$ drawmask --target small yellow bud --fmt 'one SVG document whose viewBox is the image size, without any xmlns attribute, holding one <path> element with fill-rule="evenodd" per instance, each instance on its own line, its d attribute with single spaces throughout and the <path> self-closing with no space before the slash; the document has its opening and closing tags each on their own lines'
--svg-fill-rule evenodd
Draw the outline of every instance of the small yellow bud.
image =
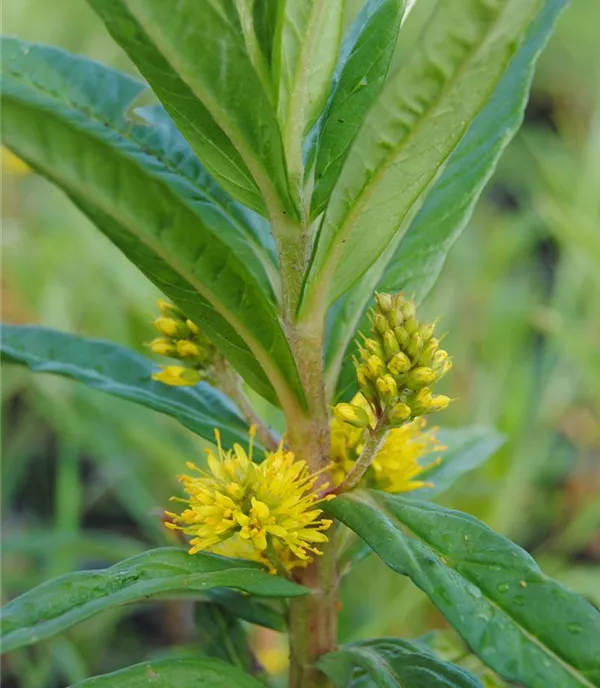
<svg viewBox="0 0 600 688">
<path fill-rule="evenodd" d="M 437 376 L 435 372 L 431 368 L 425 367 L 417 367 L 406 374 L 405 383 L 406 387 L 413 389 L 417 389 L 428 386 L 435 381 Z"/>
<path fill-rule="evenodd" d="M 341 421 L 349 424 L 357 428 L 363 428 L 367 427 L 369 423 L 369 419 L 366 411 L 362 408 L 349 403 L 340 403 L 335 406 L 334 411 L 336 417 Z"/>
<path fill-rule="evenodd" d="M 415 332 L 411 337 L 410 341 L 406 347 L 407 354 L 413 358 L 415 358 L 420 354 L 423 345 L 423 341 L 421 335 Z"/>
<path fill-rule="evenodd" d="M 189 357 L 196 358 L 200 358 L 205 355 L 205 351 L 195 343 L 189 340 L 179 340 L 176 345 L 178 354 L 183 358 L 187 358 Z"/>
<path fill-rule="evenodd" d="M 392 376 L 388 374 L 376 379 L 376 386 L 382 400 L 387 404 L 393 403 L 398 398 L 398 390 L 396 382 Z"/>
<path fill-rule="evenodd" d="M 173 337 L 171 338 L 186 336 L 188 332 L 186 324 L 170 317 L 159 317 L 153 322 L 160 333 L 168 337 Z"/>
<path fill-rule="evenodd" d="M 364 342 L 366 349 L 372 354 L 382 359 L 385 357 L 383 349 L 380 343 L 376 340 L 371 338 L 367 338 Z"/>
<path fill-rule="evenodd" d="M 416 313 L 416 308 L 413 300 L 408 301 L 404 301 L 402 304 L 401 309 L 406 320 L 407 319 L 415 319 Z"/>
<path fill-rule="evenodd" d="M 432 336 L 435 328 L 435 323 L 426 324 L 421 326 L 420 332 L 423 339 L 425 341 L 429 340 Z"/>
<path fill-rule="evenodd" d="M 166 317 L 182 319 L 183 315 L 180 309 L 176 306 L 168 301 L 161 298 L 157 300 L 158 308 L 162 315 Z"/>
<path fill-rule="evenodd" d="M 390 294 L 386 293 L 375 293 L 375 300 L 378 307 L 383 314 L 386 314 L 390 312 L 393 306 L 393 298 Z"/>
<path fill-rule="evenodd" d="M 149 347 L 152 352 L 163 356 L 170 357 L 177 352 L 172 343 L 169 339 L 161 338 L 156 338 L 150 343 Z"/>
<path fill-rule="evenodd" d="M 386 371 L 384 363 L 380 357 L 375 355 L 371 355 L 367 361 L 367 368 L 369 372 L 369 376 L 373 379 L 375 379 L 385 374 Z"/>
<path fill-rule="evenodd" d="M 397 340 L 394 334 L 391 330 L 387 330 L 383 336 L 383 346 L 387 359 L 389 359 L 399 352 L 400 348 Z"/>
<path fill-rule="evenodd" d="M 394 333 L 397 340 L 401 348 L 404 349 L 408 344 L 410 340 L 410 335 L 408 332 L 403 326 L 399 326 L 394 328 Z"/>
<path fill-rule="evenodd" d="M 411 417 L 412 413 L 411 408 L 406 404 L 402 402 L 398 402 L 392 407 L 388 413 L 388 418 L 390 422 L 394 425 L 399 425 L 403 423 Z"/>
<path fill-rule="evenodd" d="M 388 320 L 392 328 L 399 327 L 403 324 L 404 320 L 404 316 L 402 312 L 399 308 L 393 308 L 388 315 Z"/>
<path fill-rule="evenodd" d="M 419 324 L 415 317 L 405 318 L 403 325 L 404 329 L 411 335 L 417 332 L 419 328 Z"/>
<path fill-rule="evenodd" d="M 411 361 L 402 351 L 397 352 L 388 363 L 387 366 L 389 370 L 392 374 L 397 376 L 401 375 L 405 373 L 409 370 L 411 366 Z"/>
<path fill-rule="evenodd" d="M 451 400 L 448 396 L 444 395 L 437 395 L 430 398 L 427 405 L 427 412 L 431 413 L 443 410 L 448 406 Z"/>
<path fill-rule="evenodd" d="M 380 313 L 376 313 L 373 319 L 373 324 L 376 330 L 383 336 L 389 330 L 389 324 L 387 318 Z"/>
<path fill-rule="evenodd" d="M 195 370 L 186 368 L 179 366 L 165 366 L 160 372 L 152 375 L 152 379 L 171 386 L 193 386 L 197 384 L 201 381 L 201 376 L 199 372 Z"/>
<path fill-rule="evenodd" d="M 187 318 L 186 323 L 187 327 L 188 327 L 192 334 L 197 335 L 201 334 L 201 330 L 200 329 L 194 322 Z"/>
</svg>

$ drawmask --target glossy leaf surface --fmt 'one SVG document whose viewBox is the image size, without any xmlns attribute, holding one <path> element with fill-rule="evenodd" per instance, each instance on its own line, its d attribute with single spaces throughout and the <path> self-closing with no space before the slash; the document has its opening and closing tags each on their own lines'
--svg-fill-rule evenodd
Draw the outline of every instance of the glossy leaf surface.
<svg viewBox="0 0 600 688">
<path fill-rule="evenodd" d="M 125 604 L 154 598 L 199 597 L 212 588 L 232 587 L 247 593 L 268 597 L 295 597 L 307 593 L 306 589 L 283 578 L 270 575 L 261 568 L 247 561 L 228 559 L 214 555 L 200 553 L 192 556 L 181 548 L 162 548 L 149 551 L 126 560 L 107 569 L 74 572 L 44 583 L 9 602 L 3 609 L 1 627 L 3 651 L 8 651 L 38 642 L 54 635 L 102 611 Z"/>
<path fill-rule="evenodd" d="M 328 104 L 319 126 L 315 172 L 315 181 L 312 198 L 312 215 L 317 216 L 325 208 L 351 144 L 371 105 L 383 87 L 394 52 L 405 4 L 405 0 L 368 0 L 357 16 L 344 39 Z"/>
<path fill-rule="evenodd" d="M 335 389 L 341 365 L 341 376 L 336 390 L 339 398 L 352 393 L 355 384 L 351 362 L 352 340 L 356 328 L 368 328 L 368 322 L 364 314 L 366 304 L 374 290 L 414 294 L 418 303 L 424 299 L 440 274 L 449 251 L 463 229 L 502 152 L 514 135 L 521 122 L 536 61 L 547 40 L 560 13 L 568 0 L 546 0 L 535 19 L 528 27 L 525 39 L 487 103 L 471 124 L 460 143 L 450 156 L 441 175 L 424 194 L 423 205 L 400 242 L 394 241 L 365 277 L 350 290 L 330 312 L 330 336 L 327 343 L 328 383 L 331 389 Z"/>
<path fill-rule="evenodd" d="M 469 515 L 428 503 L 365 489 L 336 499 L 326 505 L 326 511 L 339 519 L 366 541 L 391 569 L 411 578 L 431 599 L 446 618 L 484 662 L 506 678 L 534 688 L 544 688 L 549 685 L 571 688 L 600 686 L 600 613 L 585 600 L 543 574 L 533 559 L 522 549 Z"/>
<path fill-rule="evenodd" d="M 190 658 L 182 657 L 138 664 L 113 673 L 84 680 L 75 684 L 70 688 L 231 688 L 264 688 L 264 684 L 237 668 L 216 659 L 205 657 Z"/>
<path fill-rule="evenodd" d="M 225 446 L 232 446 L 234 442 L 247 443 L 248 426 L 229 399 L 216 389 L 205 383 L 192 387 L 173 387 L 152 380 L 150 375 L 158 370 L 158 366 L 138 353 L 110 342 L 80 337 L 41 327 L 4 325 L 1 329 L 0 352 L 3 361 L 23 365 L 34 371 L 56 374 L 81 382 L 92 388 L 123 398 L 169 415 L 197 434 L 212 442 L 215 428 L 220 431 Z"/>
<path fill-rule="evenodd" d="M 396 688 L 403 686 L 414 688 L 483 688 L 481 682 L 459 667 L 439 659 L 430 653 L 405 640 L 394 638 L 382 638 L 342 646 L 339 650 L 323 656 L 318 663 L 319 668 L 330 677 L 338 688 Z"/>
<path fill-rule="evenodd" d="M 442 169 L 448 157 L 458 145 L 470 123 L 483 108 L 508 67 L 525 36 L 527 29 L 543 5 L 543 0 L 450 0 L 439 4 L 406 63 L 387 83 L 371 109 L 353 143 L 333 193 L 324 218 L 305 290 L 303 309 L 308 309 L 323 298 L 322 290 L 327 290 L 327 303 L 331 304 L 351 287 L 385 251 L 424 190 Z"/>
<path fill-rule="evenodd" d="M 174 170 L 162 160 L 171 153 L 151 147 L 159 140 L 164 143 L 156 129 L 136 125 L 128 118 L 128 108 L 145 87 L 127 76 L 57 49 L 25 44 L 14 39 L 4 39 L 2 129 L 5 144 L 43 174 L 60 186 L 137 266 L 213 339 L 217 346 L 259 392 L 275 400 L 264 369 L 281 395 L 289 395 L 293 386 L 300 383 L 278 316 L 275 300 L 265 269 L 259 279 L 262 261 L 242 246 L 248 241 L 240 234 L 239 217 L 234 220 L 206 195 L 199 200 L 197 186 L 190 187 L 179 169 Z M 276 371 L 278 358 L 287 372 Z"/>
</svg>

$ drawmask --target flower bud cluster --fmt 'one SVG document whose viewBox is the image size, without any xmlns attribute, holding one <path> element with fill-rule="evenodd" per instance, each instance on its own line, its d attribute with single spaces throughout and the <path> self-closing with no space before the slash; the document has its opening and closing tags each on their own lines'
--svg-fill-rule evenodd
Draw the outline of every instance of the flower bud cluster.
<svg viewBox="0 0 600 688">
<path fill-rule="evenodd" d="M 153 323 L 161 336 L 150 342 L 149 347 L 154 353 L 181 361 L 184 365 L 174 365 L 162 366 L 161 372 L 154 374 L 152 379 L 174 386 L 190 386 L 195 385 L 202 380 L 210 377 L 210 372 L 217 354 L 215 347 L 195 323 L 186 317 L 178 307 L 160 298 L 157 303 L 161 314 Z"/>
<path fill-rule="evenodd" d="M 446 351 L 440 348 L 440 340 L 434 336 L 435 323 L 423 323 L 417 319 L 414 302 L 405 298 L 402 294 L 394 295 L 382 293 L 375 295 L 376 307 L 370 314 L 372 326 L 369 338 L 362 335 L 362 341 L 359 345 L 359 357 L 354 360 L 360 390 L 378 418 L 384 418 L 390 426 L 398 426 L 414 418 L 445 409 L 450 402 L 449 396 L 433 394 L 433 387 L 451 369 L 452 363 Z M 355 427 L 367 427 L 369 421 L 364 409 L 352 404 L 337 404 L 335 412 L 338 419 Z"/>
</svg>

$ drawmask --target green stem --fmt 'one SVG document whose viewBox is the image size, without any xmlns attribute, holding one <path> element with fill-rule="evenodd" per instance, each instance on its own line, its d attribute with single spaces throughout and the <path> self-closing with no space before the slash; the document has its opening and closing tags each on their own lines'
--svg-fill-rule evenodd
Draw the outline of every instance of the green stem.
<svg viewBox="0 0 600 688">
<path fill-rule="evenodd" d="M 332 493 L 339 494 L 348 491 L 356 487 L 361 480 L 371 464 L 381 445 L 385 438 L 388 428 L 387 424 L 380 422 L 374 429 L 367 432 L 364 447 L 362 452 L 342 482 Z"/>
</svg>

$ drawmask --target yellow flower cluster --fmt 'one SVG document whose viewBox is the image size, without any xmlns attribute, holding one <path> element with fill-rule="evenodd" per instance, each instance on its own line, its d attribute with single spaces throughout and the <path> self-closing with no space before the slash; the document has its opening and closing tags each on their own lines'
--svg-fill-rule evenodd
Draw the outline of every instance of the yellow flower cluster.
<svg viewBox="0 0 600 688">
<path fill-rule="evenodd" d="M 203 471 L 191 462 L 186 465 L 195 474 L 178 476 L 189 498 L 185 499 L 172 498 L 187 505 L 181 514 L 166 512 L 171 521 L 166 526 L 191 536 L 190 555 L 202 550 L 229 556 L 250 559 L 267 565 L 272 573 L 305 566 L 312 561 L 313 555 L 322 554 L 316 546 L 328 540 L 323 532 L 329 528 L 332 521 L 320 518 L 322 511 L 316 506 L 323 501 L 313 489 L 319 474 L 310 474 L 306 462 L 295 460 L 294 454 L 280 446 L 277 451 L 267 454 L 261 464 L 252 462 L 252 445 L 255 431 L 252 427 L 248 453 L 237 443 L 231 451 L 223 450 L 216 430 L 217 454 L 207 449 L 209 471 Z"/>
<path fill-rule="evenodd" d="M 432 388 L 451 368 L 451 361 L 446 351 L 440 348 L 440 340 L 434 336 L 435 323 L 423 324 L 417 319 L 415 305 L 401 294 L 393 295 L 383 293 L 376 295 L 376 308 L 371 313 L 372 328 L 369 337 L 364 337 L 359 349 L 360 359 L 354 359 L 360 390 L 378 419 L 383 417 L 390 425 L 400 425 L 412 418 L 442 410 L 448 406 L 450 400 L 446 395 L 433 395 Z M 351 404 L 339 404 L 336 409 L 338 417 L 345 422 L 364 428 L 368 423 L 364 410 Z"/>
<path fill-rule="evenodd" d="M 407 492 L 432 485 L 417 478 L 442 461 L 439 457 L 427 464 L 421 464 L 422 459 L 429 454 L 443 451 L 447 448 L 440 444 L 435 436 L 436 427 L 425 431 L 427 421 L 422 416 L 401 426 L 390 429 L 364 478 L 366 485 L 392 493 Z M 333 464 L 332 474 L 335 485 L 339 485 L 350 470 L 363 449 L 365 433 L 368 429 L 355 427 L 334 415 L 331 424 L 331 457 Z M 373 429 L 376 423 L 376 419 L 366 400 L 360 392 L 352 401 L 352 406 L 362 409 L 367 416 L 369 429 Z"/>
<path fill-rule="evenodd" d="M 163 356 L 181 360 L 186 365 L 173 365 L 163 366 L 161 371 L 153 375 L 153 379 L 172 386 L 192 386 L 198 384 L 201 380 L 209 378 L 212 365 L 216 355 L 216 350 L 210 341 L 194 323 L 184 315 L 180 309 L 164 300 L 159 299 L 158 304 L 161 314 L 154 323 L 161 336 L 153 340 L 148 346 L 153 352 Z"/>
</svg>

